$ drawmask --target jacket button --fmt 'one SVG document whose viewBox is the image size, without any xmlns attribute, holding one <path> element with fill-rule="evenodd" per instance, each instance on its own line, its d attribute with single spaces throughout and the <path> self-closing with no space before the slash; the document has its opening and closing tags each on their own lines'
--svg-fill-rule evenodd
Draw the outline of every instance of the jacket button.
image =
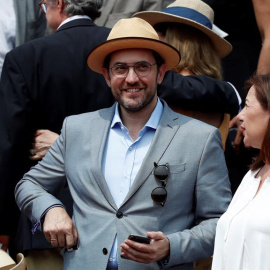
<svg viewBox="0 0 270 270">
<path fill-rule="evenodd" d="M 121 211 L 117 211 L 117 212 L 116 214 L 117 218 L 121 219 L 123 217 L 123 213 Z"/>
<path fill-rule="evenodd" d="M 103 248 L 103 254 L 106 255 L 108 254 L 108 250 L 105 248 Z"/>
</svg>

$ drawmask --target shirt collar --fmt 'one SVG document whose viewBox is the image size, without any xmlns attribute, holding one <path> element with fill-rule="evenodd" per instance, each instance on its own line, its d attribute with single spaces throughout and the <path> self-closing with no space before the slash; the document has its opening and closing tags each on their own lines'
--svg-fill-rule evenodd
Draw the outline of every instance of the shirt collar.
<svg viewBox="0 0 270 270">
<path fill-rule="evenodd" d="M 91 20 L 91 18 L 89 16 L 85 15 L 75 15 L 70 17 L 69 17 L 62 22 L 58 27 L 57 30 L 63 25 L 71 21 L 78 19 L 87 19 Z"/>
<path fill-rule="evenodd" d="M 145 125 L 145 127 L 148 127 L 153 129 L 157 129 L 158 124 L 160 120 L 163 110 L 163 105 L 160 100 L 159 97 L 157 103 L 157 104 L 149 119 Z M 111 124 L 111 128 L 112 128 L 123 125 L 120 117 L 119 110 L 119 105 L 120 104 L 116 103 L 114 116 Z"/>
</svg>

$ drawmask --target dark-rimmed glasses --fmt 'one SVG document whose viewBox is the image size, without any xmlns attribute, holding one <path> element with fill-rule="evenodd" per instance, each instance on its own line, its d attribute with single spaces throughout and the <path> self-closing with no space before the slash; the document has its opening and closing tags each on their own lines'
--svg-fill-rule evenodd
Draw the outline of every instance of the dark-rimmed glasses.
<svg viewBox="0 0 270 270">
<path fill-rule="evenodd" d="M 157 63 L 151 64 L 145 61 L 140 61 L 142 62 L 138 62 L 133 65 L 129 65 L 126 63 L 116 63 L 111 67 L 109 68 L 114 76 L 118 78 L 123 78 L 127 77 L 130 68 L 132 67 L 139 78 L 140 77 L 145 77 L 149 75 L 151 71 L 151 67 Z"/>
<path fill-rule="evenodd" d="M 155 166 L 154 170 L 154 174 L 155 178 L 161 182 L 162 186 L 154 189 L 153 190 L 151 194 L 151 196 L 154 202 L 155 202 L 163 207 L 164 207 L 167 197 L 166 183 L 168 183 L 166 181 L 169 175 L 169 166 L 167 162 L 165 165 L 159 165 L 155 162 L 154 161 L 154 166 Z"/>
<path fill-rule="evenodd" d="M 43 2 L 45 1 L 43 0 L 39 2 L 39 6 L 43 13 L 44 12 L 46 15 L 47 11 L 47 4 Z"/>
</svg>

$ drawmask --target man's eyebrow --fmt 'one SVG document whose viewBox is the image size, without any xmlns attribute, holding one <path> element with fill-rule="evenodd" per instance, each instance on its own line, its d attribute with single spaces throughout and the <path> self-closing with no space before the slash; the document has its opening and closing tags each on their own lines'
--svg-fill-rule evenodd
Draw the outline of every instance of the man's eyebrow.
<svg viewBox="0 0 270 270">
<path fill-rule="evenodd" d="M 129 63 L 123 62 L 115 62 L 114 65 L 117 64 L 127 64 Z"/>
</svg>

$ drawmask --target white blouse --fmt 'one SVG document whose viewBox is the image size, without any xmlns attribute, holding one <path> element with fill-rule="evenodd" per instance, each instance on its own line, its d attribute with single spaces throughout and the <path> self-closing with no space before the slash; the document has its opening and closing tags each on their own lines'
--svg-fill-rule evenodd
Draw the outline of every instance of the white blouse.
<svg viewBox="0 0 270 270">
<path fill-rule="evenodd" d="M 221 217 L 218 222 L 217 227 L 213 259 L 212 270 L 263 270 L 270 269 L 270 183 L 270 178 L 266 179 L 257 195 L 255 196 L 259 186 L 260 181 L 260 177 L 254 178 L 258 171 L 248 171 L 242 181 L 229 206 L 227 211 Z"/>
</svg>

